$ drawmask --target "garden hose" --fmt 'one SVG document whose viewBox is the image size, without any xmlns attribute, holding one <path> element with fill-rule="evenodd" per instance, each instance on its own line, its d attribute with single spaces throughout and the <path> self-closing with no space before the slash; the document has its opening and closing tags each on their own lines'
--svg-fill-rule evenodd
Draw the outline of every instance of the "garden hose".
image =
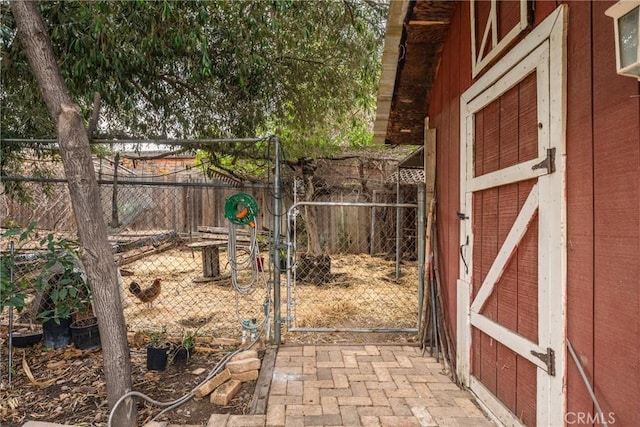
<svg viewBox="0 0 640 427">
<path fill-rule="evenodd" d="M 247 225 L 254 229 L 255 225 L 255 219 L 259 212 L 257 200 L 252 196 L 245 193 L 238 193 L 227 198 L 225 202 L 225 218 L 229 220 L 232 224 L 239 225 Z"/>
<path fill-rule="evenodd" d="M 262 321 L 256 320 L 247 323 L 247 318 L 240 313 L 239 297 L 245 297 L 253 294 L 260 285 L 264 286 L 267 304 L 269 306 L 270 288 L 269 280 L 265 280 L 257 236 L 256 217 L 259 211 L 257 201 L 253 196 L 243 193 L 238 193 L 227 198 L 225 202 L 225 218 L 230 221 L 227 252 L 229 265 L 231 269 L 231 280 L 234 291 L 236 317 L 242 328 L 243 334 L 250 330 L 252 337 L 257 329 L 267 326 L 267 337 L 269 333 L 269 315 L 267 311 Z M 250 247 L 241 249 L 242 256 L 238 257 L 236 226 L 249 225 Z M 244 283 L 240 283 L 239 272 L 243 271 Z"/>
</svg>

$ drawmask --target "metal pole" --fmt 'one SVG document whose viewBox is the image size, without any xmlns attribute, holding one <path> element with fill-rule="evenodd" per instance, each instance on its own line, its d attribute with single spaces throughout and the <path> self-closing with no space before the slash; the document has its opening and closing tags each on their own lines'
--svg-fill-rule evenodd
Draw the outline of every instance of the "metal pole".
<svg viewBox="0 0 640 427">
<path fill-rule="evenodd" d="M 265 138 L 225 138 L 219 139 L 204 138 L 200 139 L 91 139 L 90 144 L 148 144 L 171 145 L 192 145 L 196 146 L 206 144 L 229 143 L 251 143 L 268 140 Z M 58 139 L 26 138 L 0 138 L 0 142 L 26 144 L 52 144 L 57 145 Z"/>
<path fill-rule="evenodd" d="M 229 184 L 225 183 L 207 182 L 197 182 L 199 183 L 188 182 L 151 181 L 126 180 L 118 179 L 118 185 L 149 186 L 178 187 L 196 187 L 219 188 L 229 189 Z M 67 183 L 69 181 L 65 178 L 40 178 L 21 176 L 0 176 L 0 181 L 23 182 L 63 183 Z M 243 183 L 241 188 L 245 189 L 249 188 L 262 189 L 268 188 L 268 184 L 252 183 Z M 97 183 L 101 185 L 113 185 L 114 181 L 112 180 L 98 179 Z"/>
<path fill-rule="evenodd" d="M 372 207 L 371 212 L 370 235 L 370 256 L 374 256 L 375 250 L 375 207 Z M 377 190 L 373 190 L 372 202 L 375 203 L 377 199 Z"/>
<path fill-rule="evenodd" d="M 418 255 L 418 329 L 420 330 L 421 326 L 424 292 L 424 277 L 425 255 L 425 189 L 422 185 L 418 185 L 417 199 L 418 233 L 418 249 L 417 247 Z"/>
<path fill-rule="evenodd" d="M 281 203 L 282 197 L 280 159 L 280 142 L 278 137 L 273 137 L 275 153 L 274 190 L 274 225 L 273 229 L 274 237 L 273 252 L 274 268 L 274 340 L 276 345 L 281 344 L 281 324 L 280 281 L 280 260 L 279 251 L 281 247 L 281 227 L 282 207 Z"/>
<path fill-rule="evenodd" d="M 402 218 L 400 209 L 396 209 L 396 280 L 400 279 L 400 269 L 401 247 L 401 222 Z M 401 200 L 400 185 L 400 168 L 397 168 L 396 177 L 397 175 L 396 198 L 396 202 L 399 206 Z"/>
<path fill-rule="evenodd" d="M 9 306 L 8 335 L 8 384 L 11 388 L 12 376 L 12 372 L 13 342 L 12 336 L 13 328 L 13 306 Z M 10 281 L 12 286 L 14 286 L 14 267 L 12 261 L 10 271 Z M 14 242 L 10 240 L 10 249 L 11 259 L 14 259 Z"/>
<path fill-rule="evenodd" d="M 594 404 L 598 413 L 600 422 L 604 427 L 608 427 L 607 420 L 605 417 L 594 391 L 590 383 L 579 359 L 570 341 L 567 339 L 567 346 L 571 356 L 575 363 L 581 377 Z"/>
</svg>

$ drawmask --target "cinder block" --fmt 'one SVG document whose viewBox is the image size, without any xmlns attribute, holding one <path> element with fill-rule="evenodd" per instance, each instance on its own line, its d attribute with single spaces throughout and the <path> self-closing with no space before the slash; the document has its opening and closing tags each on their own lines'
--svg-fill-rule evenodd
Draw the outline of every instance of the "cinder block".
<svg viewBox="0 0 640 427">
<path fill-rule="evenodd" d="M 235 380 L 231 380 L 219 386 L 211 395 L 210 398 L 211 403 L 221 406 L 227 406 L 229 403 L 240 389 L 242 382 Z"/>
<path fill-rule="evenodd" d="M 257 370 L 251 370 L 253 371 L 249 371 L 240 373 L 232 373 L 231 375 L 231 379 L 243 382 L 246 382 L 258 379 L 259 375 L 259 371 Z"/>
<path fill-rule="evenodd" d="M 229 419 L 230 415 L 231 414 L 212 414 L 209 419 L 207 424 L 206 427 L 217 427 L 226 426 L 227 424 L 227 420 Z"/>
<path fill-rule="evenodd" d="M 212 378 L 208 381 L 203 384 L 194 392 L 194 397 L 201 398 L 207 395 L 231 378 L 230 370 L 226 369 Z"/>
<path fill-rule="evenodd" d="M 256 359 L 258 358 L 258 352 L 254 350 L 246 350 L 241 352 L 240 352 L 234 356 L 230 359 L 230 362 L 236 361 L 253 358 Z"/>
<path fill-rule="evenodd" d="M 206 372 L 206 369 L 201 367 L 202 368 L 193 369 L 195 370 L 191 371 L 192 374 L 197 376 L 202 374 Z"/>
<path fill-rule="evenodd" d="M 232 373 L 240 373 L 259 369 L 261 362 L 258 358 L 250 358 L 249 359 L 245 359 L 233 361 L 227 363 L 226 368 Z"/>
</svg>

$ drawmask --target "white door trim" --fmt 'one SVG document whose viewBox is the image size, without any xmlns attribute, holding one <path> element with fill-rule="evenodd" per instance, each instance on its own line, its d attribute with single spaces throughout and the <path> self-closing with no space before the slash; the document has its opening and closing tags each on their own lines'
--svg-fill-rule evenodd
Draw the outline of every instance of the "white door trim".
<svg viewBox="0 0 640 427">
<path fill-rule="evenodd" d="M 512 336 L 511 343 L 524 351 L 535 347 L 537 352 L 551 348 L 555 353 L 555 376 L 549 375 L 544 364 L 536 363 L 537 368 L 537 424 L 542 425 L 562 425 L 566 408 L 565 382 L 566 286 L 566 191 L 565 186 L 566 54 L 566 26 L 568 7 L 562 4 L 490 69 L 461 96 L 460 129 L 461 148 L 460 153 L 460 210 L 468 219 L 460 222 L 460 262 L 457 303 L 457 368 L 459 377 L 504 424 L 520 425 L 516 416 L 505 410 L 504 405 L 470 374 L 471 336 L 471 324 L 478 325 L 495 335 L 504 336 L 504 331 L 477 313 L 490 293 L 489 287 L 483 291 L 482 298 L 471 308 L 471 277 L 473 266 L 472 193 L 483 189 L 531 178 L 538 177 L 538 303 L 538 343 Z M 512 87 L 533 71 L 537 71 L 538 133 L 538 158 L 500 171 L 476 177 L 473 168 L 474 114 Z M 546 169 L 532 168 L 545 159 L 549 149 L 555 149 L 555 172 L 551 173 Z"/>
</svg>

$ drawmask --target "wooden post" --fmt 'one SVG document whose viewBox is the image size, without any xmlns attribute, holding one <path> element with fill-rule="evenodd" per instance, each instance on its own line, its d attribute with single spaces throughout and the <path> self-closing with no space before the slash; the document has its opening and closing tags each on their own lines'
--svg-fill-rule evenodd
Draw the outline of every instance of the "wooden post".
<svg viewBox="0 0 640 427">
<path fill-rule="evenodd" d="M 219 250 L 218 246 L 211 245 L 213 246 L 206 246 L 202 248 L 202 253 L 203 275 L 206 278 L 215 277 L 219 276 L 220 272 L 219 261 Z"/>
</svg>

